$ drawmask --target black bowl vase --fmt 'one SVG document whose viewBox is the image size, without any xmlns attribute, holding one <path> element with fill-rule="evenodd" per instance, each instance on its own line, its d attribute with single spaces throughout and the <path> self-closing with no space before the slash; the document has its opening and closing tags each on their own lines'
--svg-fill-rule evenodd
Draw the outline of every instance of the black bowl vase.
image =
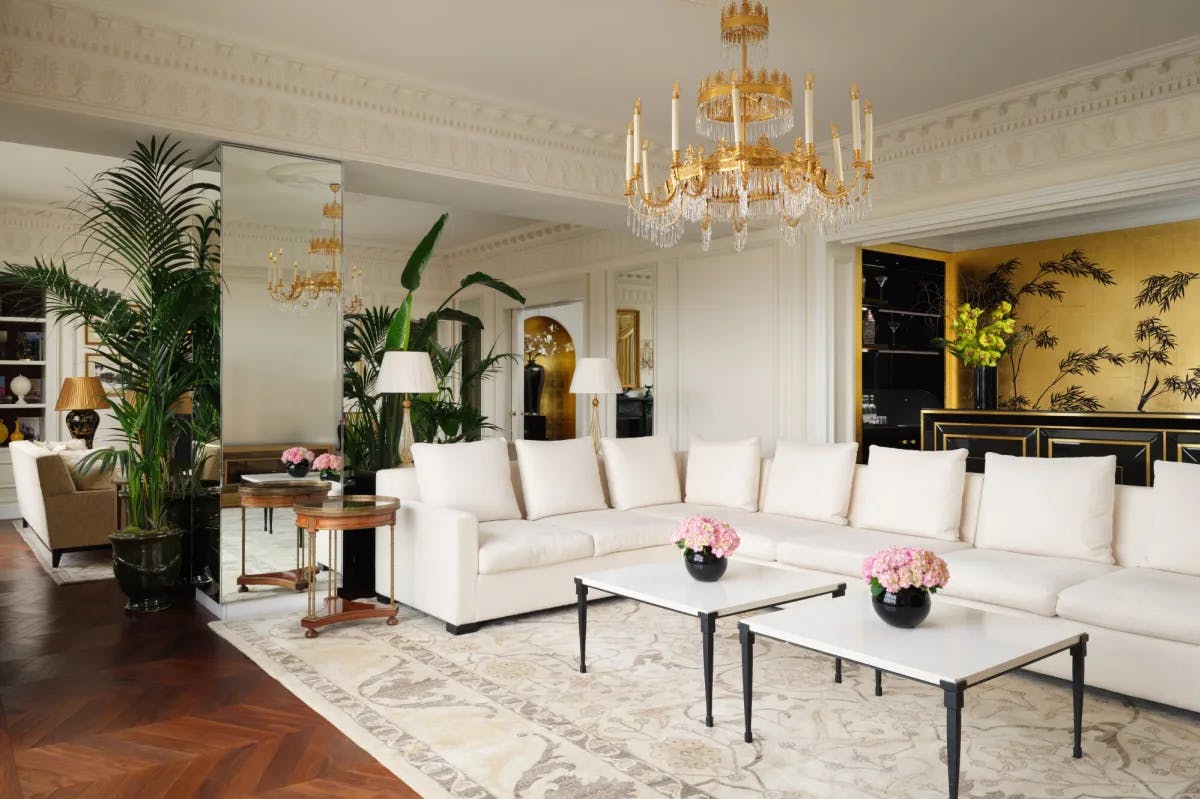
<svg viewBox="0 0 1200 799">
<path fill-rule="evenodd" d="M 287 473 L 293 477 L 300 478 L 306 477 L 310 470 L 310 461 L 306 459 L 296 463 L 289 463 L 287 466 Z"/>
<path fill-rule="evenodd" d="M 928 616 L 931 608 L 931 596 L 927 589 L 907 587 L 896 593 L 885 591 L 873 595 L 872 604 L 877 615 L 889 625 L 902 628 L 914 628 L 921 624 Z"/>
<path fill-rule="evenodd" d="M 180 571 L 182 534 L 181 529 L 165 529 L 151 532 L 137 531 L 113 533 L 109 537 L 113 552 L 114 573 L 119 585 L 128 598 L 125 610 L 147 613 L 165 609 L 171 606 L 171 593 L 175 590 Z"/>
<path fill-rule="evenodd" d="M 728 564 L 728 559 L 714 555 L 709 547 L 698 550 L 685 549 L 683 553 L 685 566 L 689 575 L 696 580 L 704 582 L 714 582 L 720 579 L 726 571 Z"/>
</svg>

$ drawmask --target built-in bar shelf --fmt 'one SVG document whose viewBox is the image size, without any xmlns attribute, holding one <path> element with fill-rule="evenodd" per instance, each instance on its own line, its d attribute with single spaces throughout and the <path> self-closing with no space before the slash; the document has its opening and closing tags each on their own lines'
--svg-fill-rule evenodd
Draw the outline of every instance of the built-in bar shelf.
<svg viewBox="0 0 1200 799">
<path fill-rule="evenodd" d="M 11 403 L 0 403 L 0 413 L 10 410 L 20 411 L 26 409 L 44 409 L 48 406 L 44 403 L 27 403 L 23 404 Z"/>
<path fill-rule="evenodd" d="M 865 304 L 864 307 L 878 313 L 916 317 L 931 318 L 941 318 L 941 314 L 931 312 L 917 311 Z"/>
<path fill-rule="evenodd" d="M 917 349 L 895 348 L 883 346 L 864 344 L 861 351 L 865 353 L 870 352 L 882 354 L 901 355 L 928 356 L 939 356 L 944 354 L 944 350 L 938 349 Z"/>
<path fill-rule="evenodd" d="M 46 360 L 0 360 L 0 366 L 20 366 L 24 365 L 31 366 L 46 366 Z"/>
<path fill-rule="evenodd" d="M 18 323 L 43 324 L 47 321 L 45 317 L 28 317 L 6 316 L 0 316 L 0 323 Z"/>
</svg>

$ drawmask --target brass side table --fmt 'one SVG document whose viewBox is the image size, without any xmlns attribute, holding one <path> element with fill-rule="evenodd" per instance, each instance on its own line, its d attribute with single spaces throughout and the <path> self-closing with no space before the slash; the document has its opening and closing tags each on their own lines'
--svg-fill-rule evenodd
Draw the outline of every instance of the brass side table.
<svg viewBox="0 0 1200 799">
<path fill-rule="evenodd" d="M 298 501 L 295 506 L 297 525 L 304 528 L 308 535 L 308 566 L 311 570 L 316 564 L 316 534 L 318 530 L 330 530 L 326 597 L 319 603 L 316 577 L 308 582 L 308 612 L 301 622 L 307 638 L 317 637 L 319 627 L 341 622 L 373 618 L 385 618 L 388 625 L 397 625 L 398 605 L 395 601 L 394 581 L 395 555 L 394 545 L 396 513 L 401 501 L 393 497 L 369 495 L 350 495 Z M 392 598 L 387 606 L 337 597 L 335 580 L 338 533 L 363 528 L 372 528 L 384 525 L 390 526 L 390 544 L 389 549 L 391 582 L 389 594 Z"/>
<path fill-rule="evenodd" d="M 294 571 L 286 571 L 252 574 L 246 574 L 246 513 L 248 508 L 261 508 L 265 510 L 291 507 L 301 501 L 319 502 L 327 496 L 330 489 L 328 483 L 296 480 L 256 484 L 247 483 L 239 486 L 238 490 L 241 509 L 241 572 L 237 580 L 238 592 L 248 592 L 250 585 L 265 585 L 282 587 L 300 591 L 308 589 L 315 573 L 315 563 L 302 566 L 300 552 L 303 545 L 301 527 L 297 524 L 296 564 Z"/>
</svg>

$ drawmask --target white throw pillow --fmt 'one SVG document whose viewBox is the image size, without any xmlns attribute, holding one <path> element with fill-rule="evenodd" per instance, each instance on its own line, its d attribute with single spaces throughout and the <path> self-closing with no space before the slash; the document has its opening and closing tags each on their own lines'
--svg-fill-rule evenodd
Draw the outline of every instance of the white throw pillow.
<svg viewBox="0 0 1200 799">
<path fill-rule="evenodd" d="M 855 527 L 908 534 L 951 541 L 958 541 L 962 512 L 967 450 L 931 451 L 904 450 L 873 445 L 869 449 L 868 464 L 855 478 L 850 514 L 850 524 Z"/>
<path fill-rule="evenodd" d="M 822 521 L 842 525 L 846 525 L 858 448 L 856 443 L 813 444 L 788 441 L 778 441 L 767 484 L 762 510 L 767 513 Z"/>
<path fill-rule="evenodd" d="M 614 508 L 623 510 L 654 505 L 677 503 L 681 500 L 678 470 L 675 455 L 669 438 L 662 436 L 614 439 L 603 438 L 601 444 L 610 497 Z"/>
<path fill-rule="evenodd" d="M 761 470 L 760 438 L 756 437 L 727 441 L 710 441 L 697 437 L 692 437 L 687 457 L 685 501 L 689 503 L 727 507 L 756 511 Z"/>
<path fill-rule="evenodd" d="M 1153 490 L 1154 512 L 1146 528 L 1138 532 L 1147 537 L 1145 565 L 1150 568 L 1200 576 L 1200 465 L 1155 460 L 1154 465 L 1154 485 Z"/>
<path fill-rule="evenodd" d="M 1113 564 L 1112 544 L 1114 524 L 1116 456 L 1043 458 L 1002 455 L 990 452 L 985 455 L 985 469 L 975 546 L 1041 556 L 1073 558 L 1107 564 Z"/>
<path fill-rule="evenodd" d="M 499 438 L 479 441 L 449 444 L 413 444 L 412 451 L 422 501 L 434 506 L 460 510 L 473 514 L 479 522 L 522 518 L 512 484 L 506 439 Z"/>
<path fill-rule="evenodd" d="M 603 509 L 607 508 L 600 477 L 599 463 L 590 437 L 557 441 L 530 441 L 520 440 L 515 442 L 527 520 L 533 520 L 547 516 Z"/>
</svg>

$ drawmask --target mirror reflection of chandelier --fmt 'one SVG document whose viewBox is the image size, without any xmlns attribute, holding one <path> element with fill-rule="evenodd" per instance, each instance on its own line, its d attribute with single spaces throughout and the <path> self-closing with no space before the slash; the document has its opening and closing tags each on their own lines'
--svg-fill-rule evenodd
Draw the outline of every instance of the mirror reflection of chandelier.
<svg viewBox="0 0 1200 799">
<path fill-rule="evenodd" d="M 289 274 L 284 262 L 284 247 L 267 252 L 268 262 L 267 292 L 271 298 L 282 305 L 297 310 L 308 310 L 323 300 L 327 306 L 343 300 L 342 259 L 343 243 L 340 231 L 343 214 L 343 206 L 339 199 L 341 184 L 331 183 L 329 188 L 333 195 L 332 201 L 323 205 L 322 216 L 329 224 L 329 235 L 310 239 L 304 269 L 297 260 L 293 260 Z M 354 313 L 361 310 L 364 304 L 361 294 L 362 269 L 354 265 L 350 270 L 350 294 L 344 299 L 343 309 L 345 313 Z M 313 263 L 314 259 L 320 264 L 314 270 Z"/>
<path fill-rule="evenodd" d="M 651 182 L 648 159 L 649 142 L 641 138 L 641 99 L 635 103 L 632 123 L 627 128 L 625 187 L 631 231 L 665 248 L 675 245 L 682 237 L 684 220 L 699 223 L 703 250 L 709 250 L 714 220 L 732 224 L 735 250 L 741 251 L 747 243 L 749 220 L 778 216 L 783 236 L 790 245 L 798 241 L 798 225 L 809 217 L 825 232 L 857 219 L 870 205 L 869 187 L 872 179 L 873 121 L 871 103 L 865 102 L 865 152 L 858 87 L 850 87 L 853 142 L 850 180 L 846 180 L 841 142 L 836 124 L 832 128 L 834 169 L 827 169 L 816 154 L 812 113 L 813 75 L 807 74 L 804 91 L 804 137 L 795 139 L 793 151 L 785 153 L 774 147 L 768 137 L 785 135 L 794 125 L 791 78 L 785 73 L 750 67 L 749 51 L 764 51 L 769 29 L 769 14 L 762 3 L 736 0 L 721 10 L 721 39 L 726 52 L 740 53 L 740 67 L 718 72 L 703 79 L 697 95 L 696 131 L 717 142 L 713 153 L 689 145 L 681 157 L 679 134 L 679 85 L 675 84 L 672 100 L 671 163 L 665 181 L 657 185 Z"/>
</svg>

